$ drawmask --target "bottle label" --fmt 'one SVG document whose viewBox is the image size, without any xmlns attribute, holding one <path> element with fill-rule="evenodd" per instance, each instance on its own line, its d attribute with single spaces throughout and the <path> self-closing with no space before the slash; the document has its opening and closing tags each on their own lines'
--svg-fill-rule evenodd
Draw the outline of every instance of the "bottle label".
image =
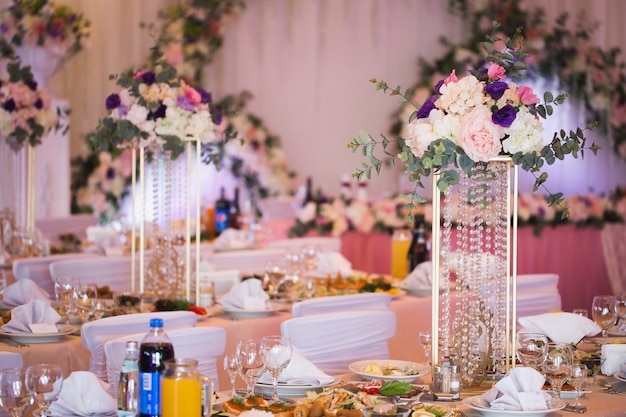
<svg viewBox="0 0 626 417">
<path fill-rule="evenodd" d="M 160 390 L 161 374 L 158 372 L 140 372 L 139 409 L 141 415 L 156 416 L 160 414 Z"/>
<path fill-rule="evenodd" d="M 217 209 L 215 215 L 215 229 L 220 232 L 225 230 L 228 226 L 228 220 L 229 210 L 227 210 Z"/>
</svg>

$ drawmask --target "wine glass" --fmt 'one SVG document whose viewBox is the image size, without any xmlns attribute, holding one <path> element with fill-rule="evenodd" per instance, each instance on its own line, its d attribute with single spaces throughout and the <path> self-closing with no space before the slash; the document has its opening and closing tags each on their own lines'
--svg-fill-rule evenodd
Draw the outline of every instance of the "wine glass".
<svg viewBox="0 0 626 417">
<path fill-rule="evenodd" d="M 549 344 L 547 353 L 543 364 L 543 369 L 545 377 L 550 383 L 555 397 L 560 399 L 561 389 L 563 385 L 570 376 L 571 372 L 571 366 L 573 363 L 573 357 L 570 345 L 561 343 Z"/>
<path fill-rule="evenodd" d="M 57 400 L 62 388 L 63 380 L 63 374 L 60 366 L 51 364 L 37 364 L 29 366 L 26 370 L 25 379 L 28 390 L 32 398 L 40 410 L 40 417 L 45 417 L 51 415 L 48 408 L 52 402 Z"/>
<path fill-rule="evenodd" d="M 11 417 L 20 417 L 26 407 L 32 403 L 32 399 L 26 385 L 26 378 L 25 380 L 26 369 L 22 368 L 7 368 L 1 370 L 0 377 L 0 404 L 6 411 L 10 413 Z"/>
<path fill-rule="evenodd" d="M 6 289 L 7 284 L 7 280 L 6 273 L 4 269 L 1 269 L 0 272 L 0 294 L 3 294 L 5 289 Z"/>
<path fill-rule="evenodd" d="M 269 372 L 272 377 L 273 392 L 272 393 L 272 401 L 278 401 L 278 378 L 281 372 L 286 368 L 290 361 L 292 356 L 292 347 L 290 339 L 285 336 L 264 336 L 261 340 L 261 350 L 264 368 Z"/>
<path fill-rule="evenodd" d="M 531 367 L 538 371 L 547 353 L 548 347 L 548 340 L 546 335 L 539 333 L 523 333 L 521 332 L 517 334 L 516 351 L 518 359 L 522 362 L 524 366 Z"/>
<path fill-rule="evenodd" d="M 271 287 L 271 293 L 274 298 L 278 298 L 279 296 L 280 287 L 283 282 L 285 275 L 285 263 L 280 260 L 271 260 L 266 263 L 265 268 L 265 277 Z"/>
<path fill-rule="evenodd" d="M 593 297 L 592 308 L 592 318 L 602 329 L 602 337 L 608 337 L 608 330 L 612 327 L 615 322 L 617 317 L 616 304 L 616 296 L 601 295 Z"/>
<path fill-rule="evenodd" d="M 254 395 L 254 385 L 258 376 L 263 372 L 263 362 L 261 350 L 261 340 L 243 340 L 238 343 L 236 350 L 237 363 L 239 372 L 246 385 L 246 395 L 249 396 Z"/>
<path fill-rule="evenodd" d="M 616 296 L 616 302 L 617 316 L 621 319 L 620 326 L 618 329 L 620 331 L 626 331 L 626 291 L 623 291 Z"/>
<path fill-rule="evenodd" d="M 420 331 L 418 334 L 418 341 L 423 347 L 425 356 L 427 364 L 431 364 L 432 339 L 432 333 L 429 329 L 429 331 Z"/>
<path fill-rule="evenodd" d="M 237 356 L 233 354 L 225 355 L 223 361 L 223 367 L 229 376 L 230 380 L 231 386 L 230 394 L 232 398 L 236 397 L 236 392 L 235 385 L 236 377 L 239 372 L 238 364 L 237 360 Z"/>
<path fill-rule="evenodd" d="M 309 274 L 316 269 L 317 265 L 317 260 L 318 254 L 321 251 L 318 245 L 311 244 L 309 245 L 304 245 L 301 250 L 303 262 L 306 270 Z"/>
<path fill-rule="evenodd" d="M 95 284 L 78 284 L 74 289 L 74 298 L 73 302 L 81 317 L 81 322 L 86 322 L 95 310 L 95 305 L 97 301 L 97 290 Z"/>
<path fill-rule="evenodd" d="M 572 312 L 574 314 L 579 315 L 583 317 L 588 317 L 588 313 L 587 309 L 579 308 L 575 309 L 573 309 Z"/>
<path fill-rule="evenodd" d="M 575 403 L 571 406 L 577 411 L 582 412 L 587 409 L 580 401 L 581 391 L 585 384 L 587 379 L 587 366 L 583 364 L 572 364 L 570 368 L 570 374 L 569 383 L 575 388 L 576 392 L 576 396 Z"/>
<path fill-rule="evenodd" d="M 79 285 L 79 281 L 77 277 L 67 276 L 63 276 L 57 278 L 54 285 L 55 294 L 56 298 L 60 301 L 66 314 L 69 323 L 70 312 L 72 300 L 74 295 L 74 288 Z"/>
</svg>

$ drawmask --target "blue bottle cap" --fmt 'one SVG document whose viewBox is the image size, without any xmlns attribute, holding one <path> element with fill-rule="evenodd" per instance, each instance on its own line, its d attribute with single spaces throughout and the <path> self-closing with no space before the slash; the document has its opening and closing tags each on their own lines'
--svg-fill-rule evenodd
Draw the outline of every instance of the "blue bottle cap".
<svg viewBox="0 0 626 417">
<path fill-rule="evenodd" d="M 163 320 L 159 318 L 154 318 L 150 320 L 150 327 L 163 327 Z"/>
</svg>

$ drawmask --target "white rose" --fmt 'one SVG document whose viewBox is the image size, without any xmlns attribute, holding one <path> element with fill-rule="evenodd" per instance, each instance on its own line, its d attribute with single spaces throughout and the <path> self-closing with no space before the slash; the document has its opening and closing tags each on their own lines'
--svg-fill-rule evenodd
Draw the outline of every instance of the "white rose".
<svg viewBox="0 0 626 417">
<path fill-rule="evenodd" d="M 406 139 L 406 144 L 414 155 L 421 158 L 423 155 L 429 144 L 438 138 L 435 133 L 429 119 L 415 119 L 408 124 L 408 139 Z M 435 112 L 437 110 L 432 110 L 431 114 Z"/>
<path fill-rule="evenodd" d="M 147 120 L 148 112 L 147 108 L 144 107 L 137 104 L 133 104 L 128 111 L 125 118 L 135 125 L 138 125 Z"/>
<path fill-rule="evenodd" d="M 430 118 L 433 126 L 433 130 L 435 137 L 440 139 L 445 138 L 452 140 L 456 143 L 456 139 L 460 123 L 460 117 L 455 115 L 449 114 L 445 115 L 440 111 L 431 111 L 431 116 Z"/>
</svg>

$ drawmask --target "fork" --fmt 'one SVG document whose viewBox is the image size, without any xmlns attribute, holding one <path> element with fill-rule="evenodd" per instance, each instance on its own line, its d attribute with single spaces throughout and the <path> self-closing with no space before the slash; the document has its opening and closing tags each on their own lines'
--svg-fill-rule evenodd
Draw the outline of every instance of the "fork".
<svg viewBox="0 0 626 417">
<path fill-rule="evenodd" d="M 610 384 L 605 381 L 597 381 L 598 385 L 600 386 L 602 390 L 610 394 L 619 394 L 623 393 L 623 391 L 615 388 L 614 386 Z"/>
</svg>

